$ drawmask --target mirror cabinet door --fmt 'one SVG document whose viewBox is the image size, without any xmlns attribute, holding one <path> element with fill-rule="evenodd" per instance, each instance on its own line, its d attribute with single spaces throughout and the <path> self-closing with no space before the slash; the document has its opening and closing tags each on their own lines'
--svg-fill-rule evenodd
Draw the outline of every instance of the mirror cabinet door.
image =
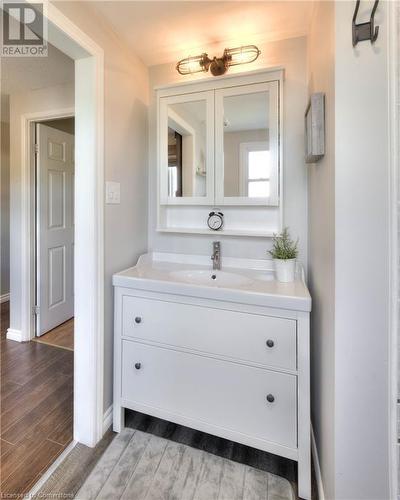
<svg viewBox="0 0 400 500">
<path fill-rule="evenodd" d="M 214 101 L 214 93 L 207 91 L 178 96 L 164 97 L 160 99 L 160 157 L 159 161 L 161 185 L 161 203 L 168 204 L 203 204 L 214 203 L 214 121 L 213 117 Z"/>
<path fill-rule="evenodd" d="M 253 84 L 217 90 L 215 95 L 216 117 L 216 200 L 217 204 L 234 205 L 279 205 L 279 152 L 278 119 L 279 115 L 278 102 L 278 82 L 267 83 Z"/>
</svg>

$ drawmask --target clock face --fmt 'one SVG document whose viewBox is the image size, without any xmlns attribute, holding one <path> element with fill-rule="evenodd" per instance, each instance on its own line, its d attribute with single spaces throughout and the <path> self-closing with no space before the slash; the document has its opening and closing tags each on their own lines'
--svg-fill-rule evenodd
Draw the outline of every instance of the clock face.
<svg viewBox="0 0 400 500">
<path fill-rule="evenodd" d="M 209 228 L 213 230 L 220 230 L 223 224 L 223 217 L 222 213 L 219 213 L 211 212 L 209 216 L 207 221 Z"/>
</svg>

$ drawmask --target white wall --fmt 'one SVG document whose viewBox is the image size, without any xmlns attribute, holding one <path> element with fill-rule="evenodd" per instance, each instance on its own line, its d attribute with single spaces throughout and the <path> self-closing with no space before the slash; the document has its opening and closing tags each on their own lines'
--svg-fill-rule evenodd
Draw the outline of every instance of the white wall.
<svg viewBox="0 0 400 500">
<path fill-rule="evenodd" d="M 105 214 L 105 352 L 104 409 L 106 410 L 112 402 L 113 334 L 113 292 L 111 280 L 113 273 L 133 265 L 140 254 L 147 250 L 147 120 L 148 92 L 148 72 L 144 64 L 124 47 L 102 18 L 95 13 L 87 3 L 77 2 L 55 2 L 56 6 L 104 50 L 105 58 L 105 180 L 121 182 L 121 205 L 106 205 Z"/>
<path fill-rule="evenodd" d="M 335 17 L 334 2 L 323 1 L 316 4 L 308 41 L 309 92 L 324 92 L 326 109 L 326 155 L 318 163 L 308 166 L 309 178 L 309 209 L 308 213 L 309 227 L 309 287 L 313 302 L 311 317 L 311 368 L 312 420 L 326 497 L 330 499 L 335 498 L 335 474 L 334 459 L 335 417 L 334 412 L 335 390 L 335 332 L 334 328 L 335 298 L 335 132 L 335 99 L 334 84 L 335 45 L 334 25 Z"/>
<path fill-rule="evenodd" d="M 1 228 L 1 246 L 0 257 L 1 261 L 0 282 L 0 296 L 9 293 L 10 255 L 9 249 L 10 243 L 10 234 L 9 236 L 10 223 L 9 219 L 10 213 L 10 165 L 9 161 L 10 151 L 9 96 L 2 94 L 0 107 L 1 123 L 1 135 L 0 139 L 1 149 L 1 155 L 0 159 L 1 167 L 1 218 L 0 222 Z"/>
<path fill-rule="evenodd" d="M 306 38 L 302 37 L 260 45 L 261 57 L 252 65 L 231 67 L 230 73 L 234 73 L 281 65 L 285 67 L 284 98 L 284 224 L 289 225 L 294 236 L 300 236 L 300 258 L 305 265 L 307 261 L 307 174 L 304 164 L 304 114 L 307 98 L 306 63 Z M 183 252 L 209 255 L 211 251 L 211 240 L 216 239 L 206 235 L 179 235 L 158 233 L 155 231 L 157 214 L 156 198 L 157 194 L 156 173 L 156 105 L 154 87 L 163 84 L 184 82 L 195 77 L 184 78 L 176 72 L 174 63 L 150 67 L 150 81 L 151 97 L 149 125 L 149 169 L 150 173 L 149 194 L 149 250 L 158 251 Z M 271 240 L 259 238 L 237 238 L 218 235 L 218 239 L 222 240 L 222 255 L 255 258 L 266 258 L 266 249 L 270 248 Z"/>
<path fill-rule="evenodd" d="M 389 239 L 388 80 L 388 35 L 387 2 L 380 2 L 375 23 L 381 27 L 377 43 L 363 42 L 353 49 L 350 42 L 350 29 L 354 6 L 354 1 L 336 2 L 335 122 L 336 148 L 335 157 L 335 258 L 336 262 L 335 295 L 335 350 L 336 380 L 335 399 L 336 499 L 389 499 L 389 399 L 389 370 L 388 366 L 389 346 L 389 258 L 388 243 Z M 373 2 L 362 2 L 362 19 L 368 19 Z"/>
</svg>

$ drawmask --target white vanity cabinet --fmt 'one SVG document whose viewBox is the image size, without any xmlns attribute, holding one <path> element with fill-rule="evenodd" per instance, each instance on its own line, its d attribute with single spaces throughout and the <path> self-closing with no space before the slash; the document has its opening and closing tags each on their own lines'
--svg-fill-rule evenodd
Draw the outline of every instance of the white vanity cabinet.
<svg viewBox="0 0 400 500">
<path fill-rule="evenodd" d="M 155 256 L 139 261 L 138 266 L 114 276 L 115 296 L 115 313 L 114 430 L 119 432 L 123 423 L 124 409 L 128 408 L 292 459 L 299 462 L 299 490 L 301 498 L 310 498 L 309 319 L 311 301 L 302 278 L 287 286 L 271 281 L 262 281 L 266 274 L 262 271 L 252 271 L 252 283 L 244 285 L 239 289 L 214 286 L 199 286 L 174 281 L 166 263 L 160 266 Z M 243 268 L 238 273 L 247 273 Z"/>
</svg>

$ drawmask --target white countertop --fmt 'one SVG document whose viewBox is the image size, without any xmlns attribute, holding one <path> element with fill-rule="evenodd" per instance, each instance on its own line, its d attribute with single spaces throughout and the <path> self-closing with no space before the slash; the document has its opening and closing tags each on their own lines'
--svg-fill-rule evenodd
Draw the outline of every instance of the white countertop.
<svg viewBox="0 0 400 500">
<path fill-rule="evenodd" d="M 149 253 L 141 256 L 135 266 L 113 275 L 113 282 L 114 286 L 181 295 L 278 308 L 310 312 L 311 308 L 311 298 L 304 280 L 304 273 L 302 267 L 297 263 L 296 280 L 291 283 L 281 283 L 275 280 L 272 260 L 258 260 L 230 258 L 222 256 L 222 266 L 221 271 L 213 271 L 210 256 L 161 253 Z M 201 276 L 210 274 L 209 282 L 200 284 L 190 281 L 190 277 L 185 274 L 191 272 Z M 229 277 L 237 278 L 229 284 Z M 224 277 L 228 277 L 228 283 L 223 282 Z"/>
</svg>

